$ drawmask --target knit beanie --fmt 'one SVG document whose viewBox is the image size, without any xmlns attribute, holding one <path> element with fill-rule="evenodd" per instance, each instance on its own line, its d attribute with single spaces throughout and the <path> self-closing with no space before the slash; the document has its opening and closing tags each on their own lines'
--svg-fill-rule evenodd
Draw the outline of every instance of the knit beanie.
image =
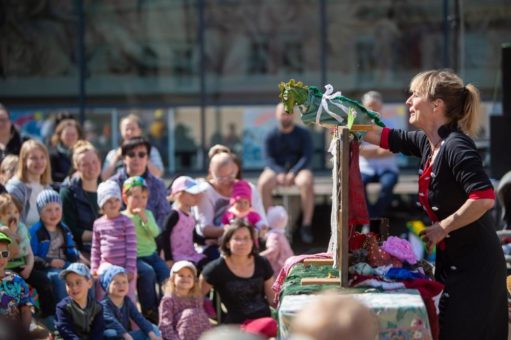
<svg viewBox="0 0 511 340">
<path fill-rule="evenodd" d="M 250 186 L 248 182 L 243 180 L 240 180 L 233 184 L 233 189 L 230 201 L 230 204 L 232 204 L 238 200 L 241 199 L 247 199 L 249 202 L 251 206 L 252 204 L 251 199 L 252 191 Z"/>
<path fill-rule="evenodd" d="M 121 200 L 121 194 L 119 186 L 116 182 L 111 180 L 107 180 L 99 184 L 97 191 L 97 201 L 99 208 L 100 206 L 101 209 L 108 199 L 112 198 L 116 198 L 120 200 Z"/>
<path fill-rule="evenodd" d="M 39 193 L 37 197 L 36 202 L 36 206 L 38 210 L 39 214 L 43 208 L 50 203 L 57 203 L 61 206 L 62 206 L 62 202 L 59 194 L 53 190 L 49 189 L 46 189 Z"/>
<path fill-rule="evenodd" d="M 286 227 L 288 223 L 288 214 L 284 207 L 282 206 L 271 206 L 270 208 L 269 206 L 267 213 L 267 217 L 268 225 L 272 228 L 282 228 L 282 229 L 286 228 Z"/>
<path fill-rule="evenodd" d="M 109 265 L 105 267 L 105 268 L 99 276 L 99 282 L 101 286 L 105 292 L 108 292 L 109 287 L 114 277 L 120 273 L 127 274 L 127 271 L 122 267 L 115 265 Z"/>
</svg>

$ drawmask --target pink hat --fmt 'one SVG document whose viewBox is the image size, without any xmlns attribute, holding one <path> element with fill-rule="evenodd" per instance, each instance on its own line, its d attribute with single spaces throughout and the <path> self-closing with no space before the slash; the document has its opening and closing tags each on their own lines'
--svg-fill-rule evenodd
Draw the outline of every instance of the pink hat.
<svg viewBox="0 0 511 340">
<path fill-rule="evenodd" d="M 268 208 L 267 215 L 267 219 L 269 227 L 274 228 L 279 228 L 283 229 L 287 227 L 288 221 L 288 214 L 284 207 L 282 206 L 272 206 Z"/>
<path fill-rule="evenodd" d="M 232 204 L 238 200 L 241 199 L 246 199 L 248 200 L 250 204 L 252 204 L 251 199 L 252 191 L 250 186 L 248 182 L 243 180 L 240 180 L 233 184 L 233 189 L 230 201 L 230 204 Z"/>
</svg>

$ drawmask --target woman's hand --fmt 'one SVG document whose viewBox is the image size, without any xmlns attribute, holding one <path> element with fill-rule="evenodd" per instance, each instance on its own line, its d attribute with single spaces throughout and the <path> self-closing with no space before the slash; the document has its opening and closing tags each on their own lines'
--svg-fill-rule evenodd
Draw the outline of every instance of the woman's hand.
<svg viewBox="0 0 511 340">
<path fill-rule="evenodd" d="M 432 251 L 435 245 L 442 241 L 448 234 L 446 230 L 441 226 L 439 222 L 437 222 L 432 225 L 421 231 L 419 234 L 422 240 L 426 245 L 428 252 Z"/>
</svg>

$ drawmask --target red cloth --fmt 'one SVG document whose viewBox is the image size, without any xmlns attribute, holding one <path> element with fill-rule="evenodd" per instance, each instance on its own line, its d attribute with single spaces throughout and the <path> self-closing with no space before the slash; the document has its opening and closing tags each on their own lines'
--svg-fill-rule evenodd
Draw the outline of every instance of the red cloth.
<svg viewBox="0 0 511 340">
<path fill-rule="evenodd" d="M 390 129 L 388 128 L 383 128 L 380 139 L 380 147 L 385 149 L 389 149 L 389 139 Z"/>
<path fill-rule="evenodd" d="M 350 153 L 349 176 L 349 219 L 348 223 L 350 226 L 350 236 L 352 227 L 357 224 L 369 224 L 369 216 L 364 191 L 365 193 L 364 185 L 362 181 L 359 165 L 359 142 L 355 139 L 350 142 Z"/>
<path fill-rule="evenodd" d="M 417 279 L 415 280 L 407 280 L 403 281 L 406 287 L 419 290 L 421 296 L 423 300 L 426 307 L 430 324 L 433 339 L 438 339 L 439 333 L 439 321 L 436 307 L 433 298 L 438 297 L 442 292 L 444 288 L 443 284 L 437 281 L 425 279 Z"/>
<path fill-rule="evenodd" d="M 278 328 L 276 321 L 270 317 L 257 318 L 259 319 L 249 320 L 245 321 L 241 326 L 241 329 L 246 332 L 262 336 L 266 338 L 273 338 L 277 336 L 277 332 Z"/>
</svg>

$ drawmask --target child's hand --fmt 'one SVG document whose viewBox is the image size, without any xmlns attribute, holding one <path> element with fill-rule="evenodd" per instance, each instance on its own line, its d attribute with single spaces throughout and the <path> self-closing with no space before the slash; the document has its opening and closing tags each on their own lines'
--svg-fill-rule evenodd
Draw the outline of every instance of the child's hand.
<svg viewBox="0 0 511 340">
<path fill-rule="evenodd" d="M 93 271 L 92 270 L 91 275 L 94 280 L 98 280 L 99 276 L 97 272 L 98 271 Z"/>
<path fill-rule="evenodd" d="M 8 221 L 8 226 L 10 230 L 14 233 L 16 233 L 18 228 L 18 222 L 16 218 L 14 217 L 10 217 Z"/>
<path fill-rule="evenodd" d="M 50 265 L 51 267 L 60 269 L 64 267 L 65 266 L 65 262 L 63 260 L 59 259 L 52 259 L 50 263 Z"/>
<path fill-rule="evenodd" d="M 133 272 L 129 272 L 127 273 L 128 281 L 130 282 L 135 278 L 135 274 Z"/>
<path fill-rule="evenodd" d="M 145 209 L 140 208 L 136 208 L 132 210 L 132 213 L 139 216 L 142 220 L 142 221 L 146 222 L 147 220 L 145 212 Z"/>
<path fill-rule="evenodd" d="M 20 273 L 21 277 L 26 280 L 30 275 L 32 270 L 33 269 L 27 266 L 23 266 L 23 270 Z"/>
<path fill-rule="evenodd" d="M 153 340 L 162 340 L 162 337 L 161 336 L 157 336 L 152 330 L 150 333 L 149 331 L 149 335 L 148 333 L 150 339 Z"/>
<path fill-rule="evenodd" d="M 125 333 L 123 336 L 124 339 L 127 340 L 133 340 L 133 338 L 129 333 Z"/>
</svg>

